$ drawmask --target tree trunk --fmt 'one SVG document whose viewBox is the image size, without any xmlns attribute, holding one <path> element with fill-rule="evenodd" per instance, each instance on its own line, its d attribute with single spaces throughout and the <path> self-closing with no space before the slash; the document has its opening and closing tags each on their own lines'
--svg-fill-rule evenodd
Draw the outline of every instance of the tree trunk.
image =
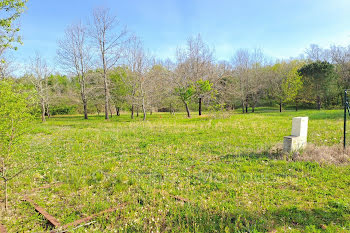
<svg viewBox="0 0 350 233">
<path fill-rule="evenodd" d="M 137 106 L 137 115 L 135 116 L 139 117 L 139 108 Z"/>
<path fill-rule="evenodd" d="M 134 119 L 134 105 L 132 103 L 131 112 L 131 119 Z"/>
<path fill-rule="evenodd" d="M 342 93 L 340 94 L 341 100 L 341 104 L 344 104 L 344 98 Z"/>
<path fill-rule="evenodd" d="M 252 108 L 252 113 L 256 112 L 255 111 L 255 105 L 253 105 Z"/>
<path fill-rule="evenodd" d="M 170 102 L 169 113 L 172 114 L 172 104 Z"/>
<path fill-rule="evenodd" d="M 113 116 L 112 112 L 112 108 L 109 106 L 110 117 L 112 118 Z"/>
<path fill-rule="evenodd" d="M 87 106 L 87 101 L 85 100 L 83 100 L 84 115 L 84 119 L 88 119 Z"/>
<path fill-rule="evenodd" d="M 146 119 L 146 113 L 145 104 L 144 97 L 142 97 L 142 103 L 143 117 L 143 121 L 147 120 Z"/>
<path fill-rule="evenodd" d="M 282 101 L 280 99 L 279 106 L 279 111 L 282 112 Z"/>
<path fill-rule="evenodd" d="M 46 121 L 45 116 L 45 104 L 42 100 L 41 106 L 42 112 L 41 116 L 42 114 L 42 122 L 45 122 Z"/>
<path fill-rule="evenodd" d="M 245 105 L 243 100 L 242 102 L 242 112 L 244 115 L 245 111 Z"/>
<path fill-rule="evenodd" d="M 248 113 L 248 104 L 246 104 L 245 107 L 245 112 Z"/>
<path fill-rule="evenodd" d="M 49 105 L 46 105 L 46 110 L 47 116 L 49 119 L 51 115 L 50 114 Z"/>
<path fill-rule="evenodd" d="M 108 86 L 107 77 L 106 68 L 104 68 L 104 84 L 105 100 L 105 119 L 108 120 L 109 118 L 108 109 L 109 111 L 109 95 Z"/>
<path fill-rule="evenodd" d="M 5 209 L 7 212 L 8 208 L 8 199 L 7 184 L 8 182 L 5 178 L 4 183 L 4 190 L 5 194 L 4 192 L 5 196 Z"/>
<path fill-rule="evenodd" d="M 84 119 L 88 119 L 87 106 L 87 100 L 85 92 L 85 79 L 84 72 L 82 72 L 81 81 L 80 79 L 81 91 L 80 89 L 81 93 L 81 96 L 83 104 L 84 114 Z"/>
<path fill-rule="evenodd" d="M 188 105 L 186 101 L 184 101 L 185 106 L 187 114 L 187 117 L 190 118 L 191 116 L 190 115 L 190 111 Z"/>
<path fill-rule="evenodd" d="M 295 103 L 296 105 L 295 108 L 297 112 L 298 110 L 298 101 L 296 99 Z"/>
<path fill-rule="evenodd" d="M 199 105 L 199 116 L 203 115 L 202 114 L 202 99 L 203 98 L 199 97 L 199 103 L 198 101 Z"/>
<path fill-rule="evenodd" d="M 100 111 L 98 107 L 98 105 L 96 105 L 96 110 L 98 114 L 98 117 L 100 115 Z"/>
<path fill-rule="evenodd" d="M 317 96 L 317 109 L 320 110 L 321 108 L 321 100 L 320 96 Z"/>
</svg>

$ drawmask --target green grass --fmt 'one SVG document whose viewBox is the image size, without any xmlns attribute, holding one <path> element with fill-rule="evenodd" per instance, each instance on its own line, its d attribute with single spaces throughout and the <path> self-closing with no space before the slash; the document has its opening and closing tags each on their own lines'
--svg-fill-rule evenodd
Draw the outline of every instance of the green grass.
<svg viewBox="0 0 350 233">
<path fill-rule="evenodd" d="M 275 158 L 269 152 L 270 148 L 283 141 L 283 136 L 290 135 L 292 118 L 296 116 L 309 116 L 309 142 L 318 145 L 332 145 L 342 143 L 342 110 L 328 110 L 330 111 L 266 112 L 245 115 L 239 114 L 208 114 L 204 116 L 186 119 L 182 113 L 172 116 L 167 113 L 150 115 L 146 123 L 139 118 L 132 120 L 125 114 L 107 121 L 98 116 L 91 116 L 89 120 L 83 120 L 81 116 L 62 116 L 51 118 L 45 124 L 36 123 L 33 132 L 28 138 L 31 145 L 29 154 L 39 163 L 36 167 L 10 183 L 12 211 L 2 221 L 10 232 L 35 231 L 49 231 L 43 219 L 26 203 L 20 201 L 21 193 L 54 182 L 63 182 L 63 185 L 37 191 L 31 194 L 32 199 L 63 223 L 68 223 L 122 203 L 126 204 L 125 208 L 113 213 L 96 218 L 94 224 L 79 228 L 73 232 L 106 232 L 115 231 L 138 232 L 258 232 L 274 231 L 281 232 L 350 232 L 350 166 L 320 165 L 313 162 L 293 162 Z M 175 195 L 188 199 L 191 203 L 184 203 L 175 199 L 170 196 Z M 23 157 L 23 161 L 32 161 L 27 157 Z"/>
</svg>

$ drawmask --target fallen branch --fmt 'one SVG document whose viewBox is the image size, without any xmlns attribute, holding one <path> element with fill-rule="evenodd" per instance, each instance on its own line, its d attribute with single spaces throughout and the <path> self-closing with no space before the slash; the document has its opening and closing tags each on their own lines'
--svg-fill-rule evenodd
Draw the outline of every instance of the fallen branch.
<svg viewBox="0 0 350 233">
<path fill-rule="evenodd" d="M 190 203 L 190 200 L 182 197 L 181 196 L 173 195 L 164 190 L 154 189 L 159 192 L 167 195 L 178 201 L 181 201 L 185 203 Z"/>
</svg>

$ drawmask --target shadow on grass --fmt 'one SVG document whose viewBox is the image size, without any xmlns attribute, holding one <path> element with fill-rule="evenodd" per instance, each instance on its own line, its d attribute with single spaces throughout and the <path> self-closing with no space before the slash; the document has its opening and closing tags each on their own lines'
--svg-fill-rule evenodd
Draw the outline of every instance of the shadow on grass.
<svg viewBox="0 0 350 233">
<path fill-rule="evenodd" d="M 242 152 L 235 154 L 227 154 L 223 156 L 220 157 L 220 160 L 230 160 L 234 159 L 234 160 L 238 159 L 242 159 L 249 160 L 254 159 L 258 160 L 263 159 L 280 159 L 284 156 L 282 156 L 282 151 L 276 150 L 278 151 L 272 151 L 254 152 Z"/>
<path fill-rule="evenodd" d="M 163 230 L 170 229 L 182 231 L 184 227 L 191 232 L 265 232 L 283 228 L 289 228 L 301 230 L 305 229 L 314 230 L 323 230 L 329 227 L 339 230 L 349 227 L 349 210 L 344 210 L 344 206 L 328 206 L 324 208 L 316 208 L 308 210 L 300 209 L 296 207 L 282 207 L 274 211 L 268 211 L 263 215 L 248 212 L 240 207 L 233 211 L 222 211 L 207 209 L 193 205 L 186 204 L 181 207 L 180 206 L 168 216 L 167 223 L 164 224 Z"/>
<path fill-rule="evenodd" d="M 305 229 L 307 227 L 314 227 L 317 229 L 324 229 L 331 225 L 335 225 L 339 227 L 349 227 L 349 217 L 350 211 L 346 206 L 342 205 L 333 205 L 331 202 L 327 207 L 323 208 L 317 208 L 306 210 L 300 209 L 296 207 L 284 207 L 270 213 L 267 216 L 271 221 L 275 222 L 275 226 L 289 226 L 295 228 Z"/>
<path fill-rule="evenodd" d="M 232 211 L 213 209 L 208 209 L 192 204 L 185 203 L 169 210 L 168 214 L 163 220 L 161 227 L 161 232 L 171 231 L 182 232 L 186 231 L 191 232 L 271 232 L 271 231 L 291 228 L 292 229 L 303 230 L 307 229 L 312 230 L 323 230 L 330 227 L 333 231 L 347 228 L 348 220 L 346 216 L 347 213 L 342 210 L 333 208 L 327 209 L 316 208 L 309 210 L 298 209 L 297 207 L 283 207 L 274 211 L 268 211 L 263 215 L 249 212 L 240 207 Z M 130 230 L 137 231 L 137 229 L 128 229 Z"/>
<path fill-rule="evenodd" d="M 310 110 L 292 111 L 288 111 L 290 110 L 282 112 L 270 111 L 258 112 L 261 114 L 266 116 L 285 117 L 289 117 L 308 116 L 310 120 L 339 120 L 343 119 L 344 115 L 343 110 Z"/>
</svg>

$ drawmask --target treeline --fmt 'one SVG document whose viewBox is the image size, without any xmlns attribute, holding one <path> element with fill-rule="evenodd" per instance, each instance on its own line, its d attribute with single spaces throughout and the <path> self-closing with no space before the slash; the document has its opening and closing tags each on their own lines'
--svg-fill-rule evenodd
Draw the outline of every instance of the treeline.
<svg viewBox="0 0 350 233">
<path fill-rule="evenodd" d="M 203 41 L 200 35 L 188 39 L 186 46 L 177 48 L 175 61 L 157 59 L 145 50 L 140 39 L 126 30 L 108 9 L 95 9 L 90 22 L 74 24 L 67 28 L 64 37 L 59 40 L 57 52 L 58 64 L 65 75 L 52 72 L 47 65 L 45 59 L 38 54 L 33 58 L 26 74 L 14 80 L 29 89 L 35 90 L 38 109 L 44 122 L 49 115 L 82 113 L 87 120 L 88 115 L 94 113 L 104 113 L 107 120 L 112 114 L 120 115 L 120 111 L 129 111 L 132 118 L 141 112 L 144 119 L 155 111 L 167 111 L 171 113 L 186 110 L 188 118 L 195 108 L 201 116 L 202 109 L 211 110 L 229 110 L 241 108 L 243 113 L 254 110 L 258 106 L 278 106 L 281 112 L 286 105 L 297 108 L 328 108 L 341 106 L 343 90 L 349 88 L 350 80 L 350 48 L 335 46 L 325 50 L 313 44 L 306 50 L 305 55 L 295 59 L 282 60 L 273 62 L 265 56 L 261 50 L 238 49 L 230 61 L 219 61 L 215 59 L 214 50 Z"/>
</svg>

